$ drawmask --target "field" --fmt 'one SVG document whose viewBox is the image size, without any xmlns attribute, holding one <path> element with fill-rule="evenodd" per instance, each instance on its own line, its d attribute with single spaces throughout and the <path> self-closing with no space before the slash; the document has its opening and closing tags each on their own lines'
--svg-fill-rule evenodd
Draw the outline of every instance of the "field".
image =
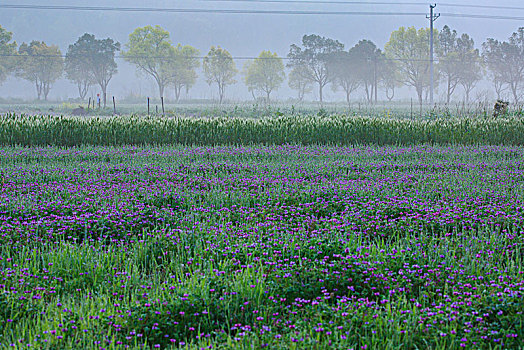
<svg viewBox="0 0 524 350">
<path fill-rule="evenodd" d="M 329 115 L 277 115 L 252 118 L 231 116 L 191 117 L 178 116 L 174 117 L 111 116 L 87 117 L 11 114 L 0 115 L 0 145 L 17 146 L 57 146 L 68 147 L 89 145 L 93 146 L 158 145 L 172 145 L 176 144 L 209 146 L 218 145 L 248 145 L 252 144 L 283 145 L 288 144 L 317 145 L 321 144 L 350 146 L 355 144 L 400 145 L 434 144 L 447 145 L 524 145 L 524 118 L 518 114 L 502 116 L 498 118 L 489 117 L 447 117 L 421 118 L 412 119 L 397 117 L 371 117 L 341 114 Z"/>
<path fill-rule="evenodd" d="M 524 220 L 524 148 L 517 146 L 412 145 L 402 146 L 325 146 L 311 145 L 193 146 L 153 146 L 2 147 L 0 151 L 0 348 L 67 349 L 356 349 L 516 349 L 524 347 L 524 242 L 522 232 Z"/>
</svg>

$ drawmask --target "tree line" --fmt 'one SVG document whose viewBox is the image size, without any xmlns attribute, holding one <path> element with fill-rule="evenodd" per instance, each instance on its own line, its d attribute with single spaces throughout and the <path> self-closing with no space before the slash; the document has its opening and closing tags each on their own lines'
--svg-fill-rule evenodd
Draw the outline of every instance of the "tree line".
<svg viewBox="0 0 524 350">
<path fill-rule="evenodd" d="M 11 74 L 31 82 L 35 86 L 37 98 L 46 100 L 53 84 L 64 75 L 77 86 L 79 97 L 84 100 L 91 86 L 96 85 L 101 89 L 104 106 L 106 105 L 108 84 L 118 71 L 116 60 L 118 51 L 126 61 L 136 66 L 137 70 L 151 77 L 157 83 L 159 96 L 164 97 L 167 88 L 173 88 L 175 100 L 179 100 L 182 91 L 191 89 L 198 77 L 197 70 L 201 65 L 207 84 L 216 86 L 220 103 L 225 97 L 227 86 L 236 83 L 235 77 L 240 73 L 248 90 L 255 99 L 262 98 L 269 102 L 272 91 L 278 90 L 286 79 L 285 67 L 289 68 L 288 85 L 297 92 L 297 99 L 302 100 L 316 85 L 320 102 L 323 102 L 324 90 L 328 85 L 335 91 L 341 88 L 348 103 L 355 90 L 362 89 L 368 102 L 377 102 L 378 89 L 383 89 L 388 101 L 394 98 L 396 88 L 403 86 L 413 87 L 420 103 L 427 99 L 430 85 L 430 32 L 428 28 L 401 27 L 392 33 L 384 48 L 380 49 L 371 40 L 361 40 L 347 51 L 341 41 L 312 34 L 303 36 L 301 43 L 291 45 L 284 66 L 284 59 L 271 51 L 262 51 L 257 58 L 247 61 L 239 73 L 234 58 L 226 49 L 213 46 L 202 59 L 199 50 L 189 45 L 172 45 L 169 32 L 158 26 L 147 26 L 135 29 L 124 46 L 110 38 L 98 39 L 93 35 L 86 33 L 69 46 L 64 56 L 58 46 L 38 41 L 18 45 L 12 41 L 12 33 L 0 26 L 0 84 Z M 485 77 L 491 81 L 499 99 L 505 91 L 510 93 L 515 103 L 520 103 L 524 94 L 524 27 L 520 28 L 504 42 L 489 38 L 482 44 L 482 52 L 475 48 L 474 40 L 466 33 L 460 34 L 445 25 L 441 31 L 434 30 L 435 64 L 436 81 L 445 93 L 445 99 L 448 104 L 457 89 L 462 89 L 467 103 L 473 88 Z"/>
</svg>

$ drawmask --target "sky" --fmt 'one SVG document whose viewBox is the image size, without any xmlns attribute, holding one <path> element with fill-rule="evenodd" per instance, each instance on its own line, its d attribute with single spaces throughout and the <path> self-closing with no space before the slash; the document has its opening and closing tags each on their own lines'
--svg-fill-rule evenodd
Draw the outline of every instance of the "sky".
<svg viewBox="0 0 524 350">
<path fill-rule="evenodd" d="M 257 56 L 262 50 L 270 50 L 282 57 L 286 56 L 292 43 L 299 44 L 304 34 L 316 34 L 338 40 L 348 49 L 362 39 L 370 39 L 382 48 L 389 38 L 391 32 L 402 26 L 428 27 L 428 21 L 424 15 L 404 16 L 397 13 L 415 12 L 429 13 L 429 3 L 421 1 L 384 1 L 380 4 L 363 1 L 357 3 L 333 4 L 336 0 L 319 3 L 288 2 L 284 3 L 272 2 L 198 0 L 150 0 L 146 2 L 137 0 L 92 0 L 88 2 L 76 0 L 47 0 L 44 5 L 59 5 L 170 8 L 275 10 L 392 12 L 394 14 L 378 16 L 350 15 L 317 15 L 243 14 L 90 11 L 15 9 L 0 9 L 0 25 L 12 33 L 18 44 L 35 40 L 58 45 L 65 55 L 68 46 L 85 33 L 95 34 L 97 38 L 111 37 L 125 46 L 129 35 L 135 28 L 147 25 L 159 25 L 170 32 L 172 44 L 192 45 L 205 55 L 212 45 L 219 45 L 227 50 L 234 56 Z M 508 9 L 455 7 L 437 3 L 436 12 L 443 14 L 434 22 L 437 29 L 447 25 L 461 33 L 467 33 L 475 40 L 475 44 L 479 49 L 487 37 L 505 40 L 520 27 L 524 26 L 524 20 L 504 20 L 469 18 L 455 18 L 445 14 L 468 14 L 514 16 L 524 17 L 524 5 L 521 0 L 507 0 L 489 1 L 483 0 L 454 2 L 447 0 L 447 4 L 469 4 L 504 7 L 522 7 L 522 10 Z M 134 67 L 119 59 L 119 72 L 109 85 L 109 94 L 122 97 L 132 94 L 157 96 L 156 87 L 152 80 L 137 73 Z M 31 83 L 14 78 L 10 78 L 0 86 L 0 97 L 32 98 L 36 95 Z M 216 86 L 208 86 L 201 73 L 197 83 L 183 98 L 204 99 L 217 98 Z M 76 87 L 63 78 L 51 90 L 50 99 L 66 100 L 77 96 Z M 251 99 L 250 95 L 242 82 L 227 89 L 226 97 L 233 100 Z M 296 95 L 285 83 L 277 93 L 279 99 L 285 100 Z M 42 0 L 5 0 L 2 4 L 42 5 Z M 326 100 L 343 99 L 341 94 L 326 88 Z M 405 89 L 399 96 L 406 98 L 415 92 Z M 240 71 L 245 61 L 239 61 L 235 62 Z M 478 89 L 488 89 L 489 85 L 483 84 Z M 307 98 L 314 100 L 317 96 L 313 93 Z M 355 98 L 361 97 L 361 92 L 357 92 Z M 239 74 L 236 79 L 240 82 L 242 78 Z"/>
</svg>

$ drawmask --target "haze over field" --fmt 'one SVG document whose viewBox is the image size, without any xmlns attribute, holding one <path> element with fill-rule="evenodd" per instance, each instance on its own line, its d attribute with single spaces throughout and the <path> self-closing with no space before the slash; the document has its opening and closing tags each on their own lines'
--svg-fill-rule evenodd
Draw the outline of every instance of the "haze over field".
<svg viewBox="0 0 524 350">
<path fill-rule="evenodd" d="M 274 51 L 281 57 L 286 57 L 292 44 L 300 44 L 304 34 L 316 34 L 337 40 L 344 44 L 346 50 L 354 46 L 359 40 L 369 39 L 382 49 L 393 31 L 402 26 L 428 27 L 428 21 L 424 15 L 414 16 L 306 15 L 187 13 L 80 11 L 65 10 L 61 11 L 26 9 L 1 9 L 0 14 L 0 26 L 13 33 L 13 39 L 19 44 L 36 40 L 58 45 L 65 55 L 69 46 L 85 33 L 92 33 L 98 38 L 110 37 L 124 46 L 129 40 L 129 34 L 138 27 L 150 25 L 159 25 L 171 33 L 172 44 L 193 45 L 204 56 L 212 45 L 219 45 L 229 51 L 233 57 L 257 57 L 262 50 Z M 370 4 L 318 4 L 235 1 L 198 1 L 154 0 L 146 2 L 134 0 L 111 1 L 93 0 L 87 4 L 83 1 L 69 1 L 51 0 L 45 5 L 65 5 L 172 8 L 282 10 L 391 12 L 398 13 L 429 11 L 428 3 L 398 5 L 393 2 L 384 5 Z M 434 24 L 439 31 L 446 24 L 459 33 L 466 33 L 475 40 L 475 47 L 480 49 L 483 42 L 488 38 L 505 40 L 522 25 L 522 21 L 510 20 L 457 18 L 443 15 L 451 13 L 514 16 L 524 15 L 524 10 L 453 7 L 438 3 L 435 11 L 443 14 Z M 157 96 L 157 88 L 153 80 L 143 75 L 137 75 L 135 66 L 117 57 L 118 71 L 109 85 L 109 93 L 122 98 L 129 95 Z M 0 86 L 0 97 L 6 98 L 11 97 L 30 99 L 35 97 L 34 86 L 30 82 L 11 77 Z M 215 86 L 209 86 L 199 68 L 197 82 L 188 93 L 183 90 L 181 98 L 204 99 L 218 98 Z M 78 97 L 76 86 L 62 77 L 51 89 L 49 99 L 65 99 Z M 227 89 L 227 98 L 235 100 L 253 100 L 239 73 L 235 78 L 237 83 Z M 520 0 L 484 1 L 469 4 L 506 7 L 523 7 Z M 288 88 L 287 80 L 274 95 L 275 99 L 283 100 L 295 97 L 297 93 Z M 344 93 L 325 88 L 325 101 L 344 100 Z M 403 87 L 394 98 L 416 97 L 415 91 Z M 490 99 L 495 97 L 492 86 L 485 81 L 476 87 L 477 92 L 491 90 Z M 314 88 L 312 93 L 306 96 L 306 100 L 318 100 L 318 92 Z M 354 100 L 364 98 L 364 89 L 358 89 L 353 96 Z M 436 93 L 436 100 L 443 100 L 445 93 L 441 87 Z M 42 1 L 26 0 L 23 4 L 41 5 Z M 245 60 L 234 60 L 240 72 Z M 462 100 L 462 91 L 457 91 L 454 100 Z M 174 97 L 171 87 L 165 95 L 169 98 Z M 385 99 L 384 90 L 379 90 L 379 99 Z M 93 87 L 90 95 L 99 91 Z"/>
</svg>

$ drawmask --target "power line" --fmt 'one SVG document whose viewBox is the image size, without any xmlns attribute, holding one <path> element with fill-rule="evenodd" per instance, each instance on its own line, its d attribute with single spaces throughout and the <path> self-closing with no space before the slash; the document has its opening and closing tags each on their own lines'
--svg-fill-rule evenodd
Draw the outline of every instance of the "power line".
<svg viewBox="0 0 524 350">
<path fill-rule="evenodd" d="M 443 3 L 442 3 L 438 3 L 439 6 L 450 7 L 474 8 L 485 9 L 490 9 L 509 10 L 524 10 L 524 7 L 505 6 L 487 5 L 466 4 Z"/>
<path fill-rule="evenodd" d="M 423 2 L 389 2 L 367 1 L 334 1 L 328 0 L 324 1 L 320 0 L 197 0 L 204 2 L 219 2 L 250 3 L 260 3 L 285 4 L 289 3 L 296 4 L 303 4 L 305 5 L 310 4 L 333 5 L 373 5 L 418 6 L 427 6 L 427 4 Z M 487 5 L 464 4 L 442 3 L 438 3 L 439 6 L 449 7 L 470 8 L 489 9 L 512 10 L 524 10 L 524 7 L 505 6 Z"/>
<path fill-rule="evenodd" d="M 206 9 L 184 8 L 161 8 L 139 7 L 114 7 L 92 6 L 47 5 L 22 5 L 0 4 L 0 8 L 11 9 L 46 10 L 61 10 L 84 11 L 140 12 L 186 13 L 200 13 L 223 14 L 264 14 L 287 15 L 337 15 L 382 16 L 420 16 L 425 14 L 420 12 L 382 12 L 360 11 L 312 11 L 290 10 L 260 10 L 238 9 Z"/>
<path fill-rule="evenodd" d="M 198 0 L 205 2 L 224 2 L 249 3 L 272 3 L 276 4 L 280 3 L 284 4 L 288 3 L 301 4 L 311 4 L 340 5 L 418 5 L 425 5 L 424 3 L 416 2 L 387 2 L 365 1 L 329 1 L 331 0 L 323 1 L 315 1 L 293 0 Z"/>
<path fill-rule="evenodd" d="M 488 15 L 466 14 L 444 13 L 441 13 L 441 16 L 447 17 L 462 18 L 483 19 L 490 19 L 511 20 L 515 20 L 524 21 L 524 16 L 514 16 L 492 15 Z"/>
<path fill-rule="evenodd" d="M 426 12 L 387 12 L 365 11 L 327 11 L 313 10 L 309 11 L 303 10 L 271 10 L 237 9 L 206 9 L 184 8 L 161 8 L 139 7 L 115 7 L 93 6 L 46 5 L 24 5 L 0 4 L 0 8 L 8 9 L 46 10 L 94 11 L 115 12 L 151 12 L 174 13 L 198 13 L 221 14 L 231 14 L 294 15 L 326 15 L 349 16 L 425 16 Z M 524 16 L 485 15 L 479 14 L 442 13 L 442 16 L 458 18 L 486 19 L 515 20 L 524 21 Z"/>
</svg>

